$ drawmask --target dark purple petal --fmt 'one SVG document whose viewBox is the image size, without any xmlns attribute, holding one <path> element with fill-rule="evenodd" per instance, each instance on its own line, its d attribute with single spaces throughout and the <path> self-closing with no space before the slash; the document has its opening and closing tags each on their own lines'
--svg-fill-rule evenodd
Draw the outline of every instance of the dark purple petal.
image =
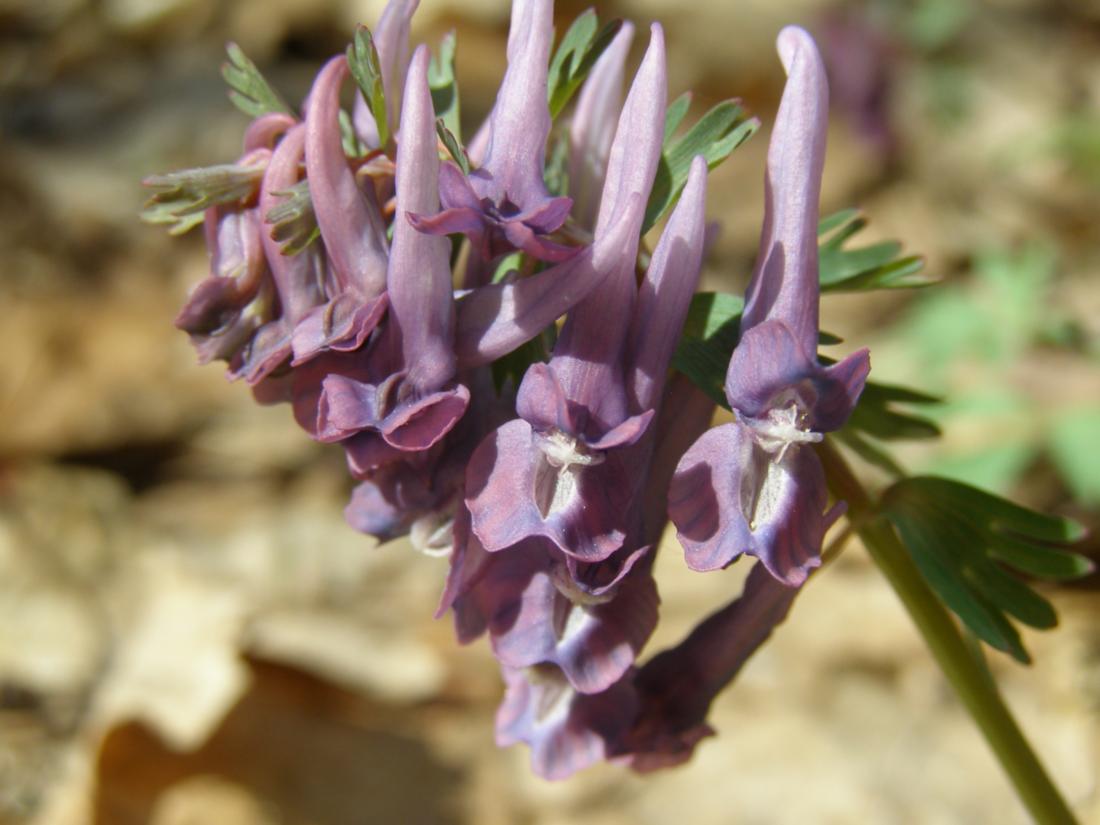
<svg viewBox="0 0 1100 825">
<path fill-rule="evenodd" d="M 367 478 L 374 472 L 395 462 L 408 460 L 408 453 L 390 445 L 376 431 L 364 430 L 341 441 L 350 474 L 355 478 L 361 480 Z"/>
<path fill-rule="evenodd" d="M 319 437 L 325 441 L 339 441 L 367 428 L 379 429 L 393 404 L 393 394 L 402 377 L 399 373 L 391 375 L 377 384 L 357 379 L 345 374 L 333 373 L 323 379 L 319 407 Z"/>
<path fill-rule="evenodd" d="M 586 561 L 602 561 L 622 545 L 624 535 L 623 527 L 635 480 L 628 476 L 622 460 L 614 452 L 594 457 L 567 454 L 577 446 L 549 439 L 534 432 L 528 422 L 518 419 L 505 424 L 487 437 L 474 452 L 467 467 L 466 502 L 472 517 L 473 530 L 489 552 L 504 550 L 532 536 L 547 539 L 564 552 Z"/>
<path fill-rule="evenodd" d="M 388 295 L 384 292 L 373 298 L 366 298 L 355 292 L 343 292 L 325 304 L 310 310 L 296 326 L 292 335 L 292 344 L 295 355 L 292 365 L 297 366 L 327 349 L 338 352 L 350 352 L 360 349 L 381 320 L 389 304 Z"/>
<path fill-rule="evenodd" d="M 548 70 L 553 34 L 553 0 L 513 0 L 508 43 L 508 66 L 490 117 L 490 133 L 488 146 L 482 168 L 487 174 L 475 179 L 475 189 L 481 182 L 480 195 L 499 205 L 507 200 L 525 210 L 549 198 L 543 180 L 545 147 L 551 124 L 546 92 Z"/>
<path fill-rule="evenodd" d="M 485 569 L 464 601 L 475 601 L 489 632 L 494 653 L 505 666 L 519 668 L 545 663 L 558 665 L 575 689 L 583 693 L 599 693 L 618 681 L 631 667 L 657 624 L 657 596 L 655 583 L 646 570 L 638 569 L 623 581 L 612 597 L 578 599 L 565 595 L 558 585 L 563 576 L 557 574 L 561 562 L 555 562 L 538 543 L 530 543 L 506 553 L 494 554 L 485 564 Z M 574 587 L 569 589 L 574 596 L 581 595 Z"/>
<path fill-rule="evenodd" d="M 705 721 L 712 701 L 722 689 L 733 680 L 749 657 L 768 639 L 775 627 L 785 619 L 799 590 L 779 583 L 758 564 L 751 571 L 739 598 L 701 623 L 680 644 L 655 656 L 636 673 L 634 682 L 640 701 L 640 713 L 630 734 L 625 738 L 627 755 L 619 759 L 641 773 L 681 763 L 690 757 L 697 743 L 714 732 Z"/>
<path fill-rule="evenodd" d="M 555 583 L 559 590 L 576 601 L 599 601 L 613 596 L 619 585 L 640 562 L 651 566 L 653 558 L 651 544 L 631 550 L 625 546 L 604 560 L 597 562 L 582 562 L 571 556 L 564 556 L 564 564 L 554 567 Z"/>
<path fill-rule="evenodd" d="M 530 746 L 532 770 L 538 775 L 549 780 L 563 779 L 606 758 L 621 748 L 620 743 L 637 713 L 638 703 L 630 680 L 626 678 L 602 693 L 585 695 L 575 691 L 561 672 L 551 664 L 521 670 L 503 669 L 507 690 L 496 717 L 496 743 L 502 747 L 522 742 Z"/>
<path fill-rule="evenodd" d="M 450 244 L 447 239 L 418 232 L 405 216 L 409 214 L 430 214 L 439 211 L 438 181 L 439 167 L 435 121 L 427 75 L 430 55 L 426 46 L 417 49 L 409 68 L 402 114 L 403 125 L 398 146 L 396 179 L 397 195 L 393 244 L 390 254 L 387 282 L 390 298 L 391 328 L 386 331 L 400 340 L 402 357 L 407 373 L 406 381 L 415 396 L 427 394 L 441 389 L 454 378 L 454 306 L 449 258 Z"/>
<path fill-rule="evenodd" d="M 313 207 L 334 274 L 341 289 L 353 291 L 367 299 L 376 298 L 386 287 L 387 255 L 384 224 L 372 192 L 360 188 L 344 153 L 338 119 L 340 90 L 348 73 L 346 58 L 341 55 L 332 59 L 322 68 L 312 87 L 306 123 L 305 159 Z"/>
<path fill-rule="evenodd" d="M 812 448 L 794 446 L 775 456 L 760 448 L 751 429 L 740 421 L 709 430 L 686 452 L 678 467 L 669 490 L 669 516 L 675 525 L 689 568 L 705 572 L 726 566 L 743 553 L 757 556 L 774 576 L 792 587 L 801 584 L 813 568 L 820 566 L 820 549 L 825 532 L 840 513 L 836 508 L 824 514 L 828 499 L 823 470 Z"/>
<path fill-rule="evenodd" d="M 712 429 L 703 434 L 683 456 L 673 477 L 668 494 L 668 514 L 677 529 L 677 536 L 684 550 L 688 566 L 699 572 L 724 568 L 752 546 L 751 531 L 742 511 L 742 493 L 740 486 L 743 473 L 753 460 L 753 446 L 751 437 L 740 424 L 727 424 Z"/>
<path fill-rule="evenodd" d="M 586 441 L 586 445 L 590 450 L 605 451 L 620 447 L 626 447 L 636 444 L 646 433 L 655 413 L 652 409 L 626 419 L 603 434 L 600 438 Z"/>
<path fill-rule="evenodd" d="M 478 195 L 471 186 L 469 180 L 453 162 L 448 161 L 440 165 L 438 180 L 440 202 L 444 209 L 467 209 L 481 214 L 483 205 Z"/>
<path fill-rule="evenodd" d="M 587 410 L 590 417 L 604 427 L 615 427 L 629 415 L 623 376 L 623 347 L 631 322 L 637 290 L 635 271 L 637 239 L 644 216 L 644 205 L 653 183 L 662 145 L 665 114 L 665 61 L 662 29 L 654 23 L 649 46 L 627 96 L 610 151 L 608 166 L 595 232 L 597 237 L 614 221 L 626 218 L 631 223 L 631 239 L 613 268 L 587 298 L 573 309 L 560 332 L 551 364 L 568 399 Z"/>
<path fill-rule="evenodd" d="M 670 360 L 677 345 L 698 280 L 702 260 L 705 229 L 706 160 L 698 155 L 693 161 L 684 190 L 654 250 L 646 275 L 641 284 L 626 348 L 630 362 L 627 376 L 630 410 L 637 411 L 654 408 L 660 401 Z"/>
<path fill-rule="evenodd" d="M 455 234 L 463 234 L 479 237 L 484 228 L 484 223 L 482 213 L 466 207 L 458 207 L 443 210 L 433 215 L 427 216 L 408 213 L 407 217 L 410 223 L 417 231 L 436 236 Z"/>
<path fill-rule="evenodd" d="M 645 198 L 638 198 L 633 208 L 628 210 L 589 246 L 564 262 L 548 268 L 537 274 L 511 283 L 498 283 L 473 290 L 458 301 L 455 346 L 459 367 L 464 369 L 490 363 L 529 341 L 585 297 L 636 247 L 636 231 L 632 219 L 635 210 L 644 215 Z"/>
<path fill-rule="evenodd" d="M 464 414 L 469 404 L 470 394 L 465 386 L 458 385 L 451 389 L 438 391 L 417 399 L 403 401 L 388 415 L 378 428 L 387 443 L 404 451 L 420 452 L 431 448 L 450 431 Z"/>
<path fill-rule="evenodd" d="M 227 206 L 209 208 L 205 214 L 205 236 L 210 258 L 210 276 L 196 286 L 175 320 L 175 326 L 189 333 L 202 364 L 217 359 L 233 360 L 261 324 L 269 321 L 274 307 L 272 291 L 268 282 L 268 269 L 262 246 L 258 210 Z"/>
<path fill-rule="evenodd" d="M 562 226 L 569 215 L 572 207 L 572 200 L 568 197 L 554 197 L 538 203 L 526 211 L 516 215 L 514 219 L 529 227 L 534 231 L 543 234 L 549 234 L 555 232 Z"/>
<path fill-rule="evenodd" d="M 570 152 L 568 172 L 569 194 L 574 199 L 573 214 L 578 223 L 589 230 L 593 228 L 599 203 L 599 195 L 603 185 L 611 143 L 616 129 L 617 118 L 622 102 L 624 70 L 634 32 L 634 26 L 625 21 L 614 39 L 597 61 L 581 89 L 570 125 Z"/>
<path fill-rule="evenodd" d="M 868 351 L 863 349 L 829 368 L 819 365 L 815 354 L 802 349 L 795 335 L 785 323 L 770 319 L 744 332 L 732 355 L 725 382 L 725 391 L 732 408 L 747 418 L 764 419 L 774 410 L 793 403 L 805 420 L 795 422 L 803 429 L 820 433 L 839 429 L 845 422 L 858 401 L 870 368 Z"/>
<path fill-rule="evenodd" d="M 545 433 L 556 431 L 571 433 L 577 433 L 577 427 L 570 410 L 569 403 L 553 370 L 545 363 L 537 362 L 530 366 L 523 377 L 516 397 L 516 411 L 518 416 L 529 423 L 536 432 Z"/>
<path fill-rule="evenodd" d="M 816 353 L 818 330 L 818 213 L 828 117 L 828 90 L 823 62 L 809 33 L 791 25 L 781 31 L 776 46 L 789 77 L 779 109 L 769 147 L 765 185 L 765 215 L 756 265 L 748 290 L 741 326 L 742 333 L 771 318 L 787 324 L 804 352 Z"/>
</svg>

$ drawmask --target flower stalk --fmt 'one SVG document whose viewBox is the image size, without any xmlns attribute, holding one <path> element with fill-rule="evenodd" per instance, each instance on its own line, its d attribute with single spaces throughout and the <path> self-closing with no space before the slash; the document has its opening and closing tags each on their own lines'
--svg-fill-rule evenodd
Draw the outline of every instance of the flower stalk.
<svg viewBox="0 0 1100 825">
<path fill-rule="evenodd" d="M 983 735 L 1029 813 L 1041 825 L 1076 825 L 1076 819 L 1024 735 L 982 662 L 978 660 L 944 607 L 927 585 L 888 521 L 878 515 L 875 504 L 832 443 L 827 440 L 817 447 L 832 493 L 848 502 L 848 517 L 871 557 L 896 593 L 959 699 Z"/>
</svg>

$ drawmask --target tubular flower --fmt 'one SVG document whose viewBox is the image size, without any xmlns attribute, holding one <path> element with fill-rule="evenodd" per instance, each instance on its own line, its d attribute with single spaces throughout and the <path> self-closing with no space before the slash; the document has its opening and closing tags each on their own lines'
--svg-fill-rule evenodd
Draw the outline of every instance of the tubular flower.
<svg viewBox="0 0 1100 825">
<path fill-rule="evenodd" d="M 341 55 L 330 60 L 318 75 L 310 93 L 306 124 L 305 158 L 307 175 L 313 208 L 326 252 L 332 281 L 327 302 L 310 310 L 298 323 L 293 334 L 294 366 L 304 362 L 326 350 L 351 351 L 359 349 L 382 317 L 387 305 L 386 276 L 388 258 L 384 224 L 371 187 L 361 188 L 344 154 L 339 123 L 339 92 L 348 73 L 346 58 Z"/>
<path fill-rule="evenodd" d="M 488 145 L 482 165 L 467 177 L 449 161 L 440 171 L 440 193 L 443 211 L 436 214 L 421 213 L 414 219 L 419 229 L 436 234 L 464 233 L 470 237 L 481 262 L 487 262 L 514 250 L 521 250 L 539 260 L 559 262 L 576 253 L 576 249 L 547 239 L 562 226 L 571 209 L 571 198 L 550 196 L 543 179 L 545 148 L 552 124 L 546 94 L 548 66 L 553 35 L 553 0 L 514 0 L 508 46 L 508 68 L 489 119 Z"/>
<path fill-rule="evenodd" d="M 669 512 L 691 568 L 706 571 L 726 566 L 744 552 L 758 557 L 775 577 L 793 586 L 800 584 L 819 563 L 824 532 L 843 510 L 840 504 L 826 513 L 827 493 L 821 463 L 809 445 L 821 440 L 823 433 L 840 428 L 855 407 L 870 368 L 867 350 L 859 351 L 834 366 L 822 367 L 816 358 L 819 298 L 817 236 L 819 190 L 824 157 L 828 93 L 822 61 L 808 33 L 790 26 L 779 33 L 778 51 L 789 76 L 769 149 L 765 188 L 766 208 L 760 248 L 741 323 L 741 339 L 730 360 L 725 382 L 726 395 L 736 420 L 707 432 L 688 450 L 678 468 L 669 492 Z"/>
<path fill-rule="evenodd" d="M 559 49 L 555 89 L 547 89 L 553 30 L 552 0 L 513 0 L 505 75 L 489 119 L 465 149 L 438 133 L 433 99 L 456 101 L 446 45 L 441 73 L 430 72 L 428 48 L 409 49 L 408 34 L 417 0 L 390 0 L 373 35 L 377 63 L 360 36 L 355 49 L 324 64 L 297 119 L 237 52 L 229 82 L 249 112 L 269 111 L 251 122 L 238 162 L 154 179 L 156 213 L 190 227 L 202 211 L 211 268 L 175 320 L 190 335 L 202 361 L 223 358 L 261 402 L 289 401 L 298 424 L 318 441 L 341 444 L 356 486 L 344 514 L 354 528 L 384 540 L 408 534 L 415 548 L 450 560 L 437 615 L 451 612 L 460 643 L 486 636 L 506 682 L 495 730 L 499 744 L 527 743 L 535 773 L 556 780 L 604 759 L 645 771 L 682 762 L 711 731 L 706 719 L 710 704 L 781 621 L 819 558 L 823 534 L 844 505 L 829 509 L 822 466 L 811 446 L 846 422 L 870 369 L 865 350 L 829 367 L 818 362 L 817 210 L 825 142 L 827 90 L 818 52 L 805 31 L 785 28 L 777 43 L 788 79 L 768 155 L 764 230 L 741 321 L 741 341 L 729 357 L 724 388 L 735 421 L 706 432 L 715 405 L 677 349 L 698 320 L 693 303 L 704 255 L 707 172 L 750 128 L 726 101 L 677 138 L 686 98 L 667 113 L 664 37 L 658 24 L 625 96 L 622 88 L 635 27 L 612 23 L 601 32 L 588 12 Z M 639 661 L 659 619 L 654 557 L 669 516 L 692 569 L 722 568 L 744 553 L 759 557 L 738 599 L 704 620 L 675 647 Z M 545 159 L 553 125 L 547 95 L 564 102 L 579 88 L 569 121 L 559 121 L 554 139 L 569 155 Z M 365 88 L 347 119 L 339 98 L 350 73 Z M 640 233 L 672 209 L 651 253 Z M 468 174 L 440 157 L 465 151 L 475 166 Z M 517 265 L 499 278 L 499 258 L 516 251 Z"/>
<path fill-rule="evenodd" d="M 542 537 L 567 554 L 584 561 L 602 561 L 622 545 L 624 537 L 622 519 L 635 490 L 621 451 L 640 440 L 653 415 L 652 409 L 629 411 L 622 355 L 637 293 L 634 265 L 645 200 L 653 182 L 663 134 L 665 79 L 663 40 L 660 28 L 654 25 L 652 40 L 622 111 L 606 179 L 595 234 L 600 237 L 609 223 L 624 221 L 630 225 L 629 242 L 595 291 L 568 315 L 549 364 L 534 364 L 526 373 L 517 396 L 517 411 L 520 417 L 498 429 L 473 453 L 467 474 L 467 500 L 474 532 L 490 553 L 507 548 L 529 537 Z"/>
<path fill-rule="evenodd" d="M 322 440 L 340 441 L 368 429 L 376 434 L 386 455 L 393 451 L 422 452 L 437 443 L 462 416 L 469 401 L 469 390 L 456 382 L 453 338 L 454 312 L 447 240 L 415 231 L 406 216 L 412 211 L 433 209 L 439 201 L 436 180 L 438 165 L 433 111 L 427 77 L 429 55 L 426 47 L 420 47 L 411 61 L 404 102 L 403 127 L 397 158 L 397 199 L 393 246 L 390 252 L 387 275 L 390 309 L 389 321 L 366 354 L 366 379 L 334 372 L 323 379 L 318 412 L 318 433 Z"/>
</svg>

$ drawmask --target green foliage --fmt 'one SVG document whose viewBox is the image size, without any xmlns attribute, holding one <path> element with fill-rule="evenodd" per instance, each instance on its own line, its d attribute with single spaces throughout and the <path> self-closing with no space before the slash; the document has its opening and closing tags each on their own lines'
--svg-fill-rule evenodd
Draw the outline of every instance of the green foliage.
<svg viewBox="0 0 1100 825">
<path fill-rule="evenodd" d="M 320 230 L 317 224 L 307 180 L 301 180 L 287 190 L 273 193 L 285 198 L 283 202 L 271 209 L 265 217 L 266 222 L 272 225 L 272 237 L 281 244 L 282 255 L 296 255 L 313 243 L 320 235 Z"/>
<path fill-rule="evenodd" d="M 828 216 L 819 223 L 819 274 L 822 292 L 841 291 L 858 291 L 922 287 L 934 283 L 921 273 L 925 262 L 919 255 L 900 256 L 901 244 L 895 241 L 882 242 L 854 249 L 845 248 L 846 242 L 866 226 L 868 221 L 858 210 L 850 209 Z"/>
<path fill-rule="evenodd" d="M 347 48 L 347 61 L 349 69 L 357 84 L 376 125 L 380 146 L 385 147 L 390 140 L 390 127 L 386 105 L 379 56 L 369 29 L 362 25 L 358 25 L 352 44 Z"/>
<path fill-rule="evenodd" d="M 692 298 L 682 337 L 673 356 L 672 367 L 685 375 L 719 405 L 728 409 L 723 386 L 730 356 L 739 338 L 739 325 L 744 303 L 740 296 L 722 293 L 698 292 Z"/>
<path fill-rule="evenodd" d="M 925 579 L 941 599 L 981 640 L 1025 663 L 1031 661 L 1009 616 L 1031 627 L 1044 629 L 1056 626 L 1057 616 L 1049 603 L 1005 568 L 1048 580 L 1069 580 L 1088 574 L 1093 568 L 1087 559 L 1066 549 L 1084 535 L 1081 527 L 1066 519 L 1039 514 L 973 487 L 952 480 L 927 476 L 907 478 L 896 483 L 883 495 L 881 512 L 894 525 Z"/>
<path fill-rule="evenodd" d="M 443 118 L 436 119 L 436 128 L 437 134 L 450 156 L 464 173 L 468 175 L 470 171 L 470 166 L 468 157 L 464 149 L 454 135 L 447 126 Z"/>
<path fill-rule="evenodd" d="M 229 97 L 236 107 L 245 114 L 255 118 L 270 113 L 278 113 L 293 114 L 292 110 L 273 89 L 263 77 L 256 66 L 244 53 L 236 43 L 230 42 L 227 46 L 228 62 L 223 64 L 221 72 L 225 81 L 230 88 Z"/>
<path fill-rule="evenodd" d="M 345 110 L 341 109 L 338 114 L 338 119 L 341 135 L 342 146 L 345 155 L 351 158 L 362 158 L 368 153 L 368 149 L 356 133 L 351 117 Z"/>
<path fill-rule="evenodd" d="M 458 86 L 454 71 L 456 44 L 456 37 L 453 31 L 446 34 L 441 42 L 438 55 L 432 54 L 428 72 L 428 80 L 431 93 L 433 108 L 437 118 L 442 120 L 449 131 L 457 139 L 460 135 L 460 110 Z"/>
<path fill-rule="evenodd" d="M 666 111 L 665 140 L 655 179 L 648 202 L 642 232 L 647 232 L 677 201 L 686 183 L 692 160 L 698 155 L 704 156 L 710 169 L 717 167 L 759 128 L 759 120 L 748 116 L 737 100 L 723 101 L 710 109 L 681 138 L 675 138 L 675 133 L 686 114 L 691 97 L 682 94 Z"/>
<path fill-rule="evenodd" d="M 600 29 L 597 16 L 593 9 L 588 9 L 576 18 L 564 35 L 550 62 L 548 78 L 548 99 L 551 117 L 556 119 L 585 79 L 598 58 L 609 45 L 621 27 L 622 20 L 612 20 Z"/>
<path fill-rule="evenodd" d="M 265 168 L 263 164 L 250 166 L 228 164 L 186 170 L 149 177 L 142 183 L 155 191 L 141 212 L 141 218 L 148 223 L 170 225 L 169 234 L 178 235 L 184 233 L 203 221 L 203 213 L 207 208 L 221 204 L 244 202 L 256 197 Z"/>
</svg>

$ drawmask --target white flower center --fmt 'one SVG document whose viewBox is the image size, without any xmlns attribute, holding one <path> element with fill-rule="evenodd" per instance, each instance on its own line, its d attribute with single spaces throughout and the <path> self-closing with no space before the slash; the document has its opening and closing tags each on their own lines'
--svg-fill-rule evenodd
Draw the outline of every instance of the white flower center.
<svg viewBox="0 0 1100 825">
<path fill-rule="evenodd" d="M 576 493 L 579 472 L 585 467 L 597 465 L 603 462 L 605 458 L 602 452 L 588 452 L 574 437 L 559 431 L 555 431 L 547 435 L 536 435 L 538 445 L 546 461 L 539 463 L 535 475 L 535 500 L 544 518 L 550 514 L 565 509 Z"/>
<path fill-rule="evenodd" d="M 778 463 L 782 461 L 788 449 L 793 445 L 820 442 L 823 438 L 822 434 L 809 430 L 806 426 L 807 416 L 797 403 L 792 401 L 788 406 L 769 410 L 766 418 L 760 419 L 755 418 L 745 419 L 754 432 L 757 443 L 762 449 L 775 456 L 774 461 Z"/>
<path fill-rule="evenodd" d="M 453 532 L 454 518 L 453 513 L 447 511 L 428 513 L 416 519 L 410 527 L 410 540 L 413 547 L 418 551 L 430 557 L 449 557 L 453 551 Z"/>
</svg>

